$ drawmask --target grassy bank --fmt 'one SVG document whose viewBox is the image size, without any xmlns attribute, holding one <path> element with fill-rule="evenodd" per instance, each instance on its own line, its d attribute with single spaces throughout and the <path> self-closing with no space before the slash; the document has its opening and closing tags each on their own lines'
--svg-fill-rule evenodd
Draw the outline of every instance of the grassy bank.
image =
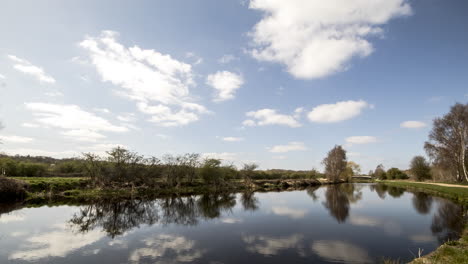
<svg viewBox="0 0 468 264">
<path fill-rule="evenodd" d="M 454 187 L 442 186 L 425 183 L 419 183 L 403 181 L 378 181 L 380 182 L 386 184 L 384 185 L 399 187 L 422 192 L 449 199 L 461 204 L 468 205 L 468 188 L 460 187 Z"/>
<path fill-rule="evenodd" d="M 447 263 L 456 264 L 464 264 L 468 263 L 468 223 L 465 227 L 460 239 L 456 241 L 449 241 L 439 247 L 438 249 L 431 253 L 420 258 L 418 258 L 411 262 L 413 264 L 443 264 Z M 400 181 L 380 181 L 385 184 L 385 185 L 399 187 L 421 192 L 424 192 L 433 195 L 447 198 L 464 205 L 468 205 L 468 188 L 458 187 L 452 187 L 435 185 L 424 183 L 419 183 Z"/>
<path fill-rule="evenodd" d="M 296 179 L 286 180 L 253 180 L 251 184 L 247 185 L 241 180 L 231 180 L 222 185 L 216 186 L 207 184 L 197 180 L 190 183 L 182 184 L 176 187 L 167 185 L 163 181 L 152 187 L 143 186 L 135 187 L 130 185 L 122 186 L 111 186 L 97 187 L 93 186 L 88 178 L 78 178 L 30 177 L 16 177 L 11 179 L 24 181 L 27 185 L 27 200 L 39 202 L 53 199 L 57 200 L 74 201 L 83 201 L 106 197 L 115 199 L 122 198 L 149 198 L 170 195 L 187 195 L 208 193 L 215 192 L 239 192 L 248 190 L 260 192 L 265 191 L 276 191 L 305 188 L 309 186 L 314 186 L 329 183 L 325 180 L 305 179 L 300 180 Z"/>
</svg>

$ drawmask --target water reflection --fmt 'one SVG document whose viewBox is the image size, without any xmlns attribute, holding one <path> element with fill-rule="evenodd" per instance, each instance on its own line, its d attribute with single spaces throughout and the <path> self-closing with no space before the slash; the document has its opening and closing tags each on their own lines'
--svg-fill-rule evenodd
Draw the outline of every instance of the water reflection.
<svg viewBox="0 0 468 264">
<path fill-rule="evenodd" d="M 299 254 L 303 255 L 304 250 L 301 245 L 301 241 L 303 240 L 304 236 L 300 234 L 293 234 L 293 235 L 282 237 L 277 237 L 257 235 L 242 235 L 242 240 L 246 243 L 247 247 L 247 251 L 268 256 L 277 255 L 280 251 L 288 249 L 296 249 Z"/>
<path fill-rule="evenodd" d="M 425 193 L 419 192 L 414 192 L 413 195 L 412 202 L 415 209 L 418 213 L 423 214 L 428 214 L 430 211 L 432 206 L 432 202 L 433 200 L 431 196 Z"/>
<path fill-rule="evenodd" d="M 126 263 L 240 263 L 249 261 L 253 263 L 373 263 L 384 256 L 409 260 L 413 257 L 408 249 L 424 248 L 424 253 L 429 252 L 444 241 L 457 239 L 465 223 L 466 208 L 443 199 L 416 192 L 406 192 L 402 189 L 368 184 L 342 184 L 310 188 L 304 191 L 265 193 L 213 193 L 195 196 L 175 196 L 151 200 L 101 200 L 94 203 L 77 207 L 71 206 L 47 207 L 17 210 L 19 205 L 0 206 L 0 263 L 34 261 L 45 263 L 58 260 L 69 263 L 98 262 Z"/>
<path fill-rule="evenodd" d="M 122 201 L 104 201 L 94 204 L 85 206 L 80 209 L 80 212 L 74 215 L 70 222 L 75 228 L 76 226 L 78 232 L 85 233 L 98 227 L 101 227 L 110 237 L 114 238 L 116 236 L 121 235 L 126 231 L 138 227 L 142 224 L 153 225 L 158 219 L 158 215 L 155 207 L 152 202 L 137 200 L 124 200 Z"/>
<path fill-rule="evenodd" d="M 317 241 L 312 244 L 311 248 L 315 253 L 323 258 L 328 260 L 332 262 L 349 263 L 373 263 L 373 261 L 370 257 L 368 252 L 362 248 L 359 247 L 348 242 L 341 241 L 327 240 L 322 241 Z"/>
<path fill-rule="evenodd" d="M 134 250 L 130 255 L 129 262 L 134 263 L 140 263 L 144 259 L 148 258 L 157 263 L 161 260 L 165 260 L 168 264 L 167 260 L 172 260 L 171 263 L 188 262 L 192 262 L 199 258 L 204 254 L 205 250 L 196 248 L 196 242 L 185 237 L 167 234 L 160 234 L 155 237 L 144 239 L 144 247 Z"/>
<path fill-rule="evenodd" d="M 466 218 L 465 211 L 466 213 L 466 208 L 444 200 L 439 200 L 440 205 L 436 213 L 433 217 L 431 228 L 433 234 L 437 236 L 439 242 L 443 243 L 450 240 L 454 240 L 458 239 L 459 235 L 463 229 Z"/>
<path fill-rule="evenodd" d="M 210 219 L 219 218 L 223 212 L 230 211 L 236 204 L 236 196 L 233 194 L 206 194 L 199 196 L 177 197 L 170 197 L 153 201 L 135 200 L 121 200 L 117 201 L 109 200 L 103 200 L 93 204 L 81 207 L 78 213 L 74 214 L 69 223 L 73 225 L 78 232 L 85 233 L 99 227 L 112 238 L 121 235 L 127 231 L 138 227 L 143 224 L 150 225 L 157 223 L 164 225 L 172 224 L 183 225 L 197 225 L 200 219 Z M 253 193 L 247 193 L 241 195 L 241 200 L 245 210 L 256 210 L 258 207 L 258 201 Z"/>
<path fill-rule="evenodd" d="M 334 217 L 339 223 L 345 222 L 349 215 L 350 203 L 355 203 L 362 199 L 362 188 L 357 185 L 353 184 L 342 184 L 338 185 L 328 185 L 325 194 L 325 201 L 323 204 L 329 211 L 330 215 Z"/>
</svg>

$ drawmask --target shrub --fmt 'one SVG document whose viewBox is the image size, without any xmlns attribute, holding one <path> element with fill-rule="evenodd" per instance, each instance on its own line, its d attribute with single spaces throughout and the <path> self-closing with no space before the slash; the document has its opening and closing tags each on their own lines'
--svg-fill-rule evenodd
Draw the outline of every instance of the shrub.
<svg viewBox="0 0 468 264">
<path fill-rule="evenodd" d="M 25 182 L 17 180 L 11 179 L 1 176 L 0 177 L 0 200 L 3 201 L 11 201 L 23 199 L 26 197 L 27 184 Z"/>
</svg>

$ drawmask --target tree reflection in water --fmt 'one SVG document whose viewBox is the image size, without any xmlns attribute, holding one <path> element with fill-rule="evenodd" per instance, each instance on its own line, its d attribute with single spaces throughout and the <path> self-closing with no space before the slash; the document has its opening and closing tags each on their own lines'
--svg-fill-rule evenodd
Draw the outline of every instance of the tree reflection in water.
<svg viewBox="0 0 468 264">
<path fill-rule="evenodd" d="M 222 212 L 231 210 L 236 204 L 236 198 L 235 194 L 223 193 L 221 194 L 206 194 L 199 196 L 177 197 L 171 197 L 159 199 L 153 201 L 137 200 L 102 200 L 90 205 L 83 206 L 78 213 L 75 214 L 69 222 L 79 232 L 84 233 L 99 227 L 103 229 L 108 235 L 113 238 L 122 234 L 127 231 L 138 227 L 143 224 L 152 225 L 156 223 L 160 223 L 164 225 L 170 224 L 185 225 L 196 225 L 200 219 L 211 219 L 220 217 Z M 253 193 L 243 193 L 240 199 L 245 210 L 254 210 L 258 209 L 258 200 Z"/>
<path fill-rule="evenodd" d="M 362 199 L 362 186 L 357 185 L 353 184 L 341 184 L 337 185 L 328 185 L 325 193 L 325 197 L 326 201 L 322 204 L 329 210 L 330 215 L 334 217 L 339 223 L 345 222 L 349 215 L 350 203 L 355 203 Z"/>
<path fill-rule="evenodd" d="M 254 192 L 243 192 L 241 196 L 241 202 L 243 206 L 244 210 L 249 211 L 254 211 L 258 209 L 259 207 L 259 202 L 257 198 L 255 196 Z"/>
<path fill-rule="evenodd" d="M 423 214 L 427 214 L 430 212 L 432 205 L 433 197 L 425 193 L 420 192 L 416 192 L 414 193 L 413 194 L 413 199 L 412 197 L 413 206 L 418 213 Z"/>
<path fill-rule="evenodd" d="M 464 227 L 466 220 L 466 208 L 448 201 L 440 199 L 438 209 L 436 213 L 433 217 L 431 228 L 433 234 L 437 236 L 439 242 L 443 243 L 447 241 L 452 240 L 458 239 Z"/>
</svg>

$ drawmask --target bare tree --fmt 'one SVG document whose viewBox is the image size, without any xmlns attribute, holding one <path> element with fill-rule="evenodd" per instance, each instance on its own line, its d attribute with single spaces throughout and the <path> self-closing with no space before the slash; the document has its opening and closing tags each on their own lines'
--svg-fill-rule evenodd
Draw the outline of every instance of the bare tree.
<svg viewBox="0 0 468 264">
<path fill-rule="evenodd" d="M 456 173 L 456 180 L 461 182 L 464 178 L 468 182 L 468 150 L 468 104 L 462 104 L 458 103 L 451 107 L 450 112 L 441 118 L 436 118 L 433 122 L 433 128 L 429 135 L 429 140 L 425 144 L 425 149 L 428 154 L 439 167 L 452 168 Z"/>
<path fill-rule="evenodd" d="M 327 177 L 328 180 L 334 182 L 338 181 L 343 172 L 345 172 L 347 164 L 346 152 L 340 145 L 336 145 L 333 149 L 328 152 L 327 156 L 322 162 L 325 166 L 325 173 Z"/>
</svg>

